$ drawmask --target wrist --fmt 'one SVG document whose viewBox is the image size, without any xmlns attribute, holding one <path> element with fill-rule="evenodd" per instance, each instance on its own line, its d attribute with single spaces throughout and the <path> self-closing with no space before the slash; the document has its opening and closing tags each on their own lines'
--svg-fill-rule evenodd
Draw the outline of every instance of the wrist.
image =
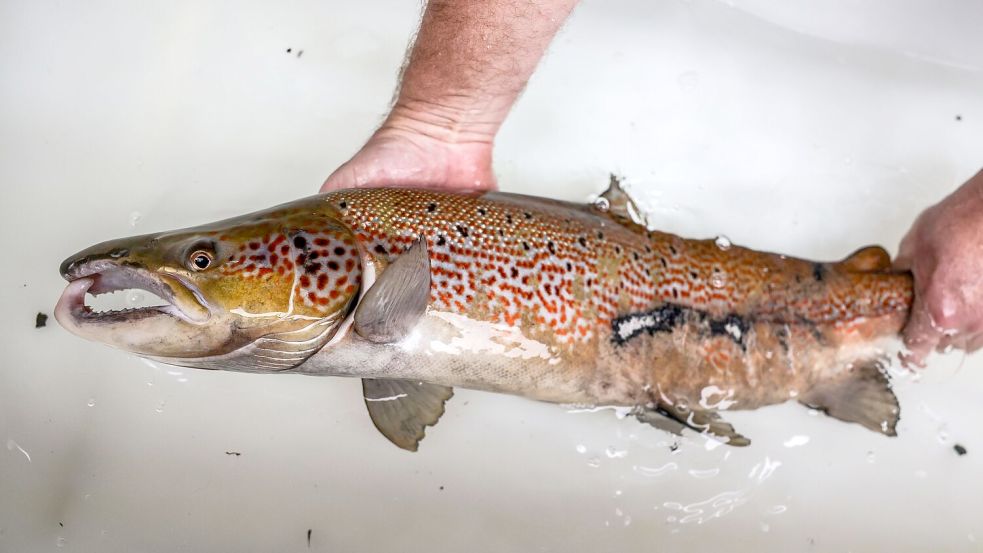
<svg viewBox="0 0 983 553">
<path fill-rule="evenodd" d="M 401 95 L 378 131 L 383 134 L 407 134 L 430 139 L 450 145 L 466 145 L 491 148 L 495 137 L 507 113 L 507 106 L 503 109 L 498 109 L 487 102 L 478 102 L 465 98 L 453 98 L 446 101 L 432 101 L 407 98 Z"/>
</svg>

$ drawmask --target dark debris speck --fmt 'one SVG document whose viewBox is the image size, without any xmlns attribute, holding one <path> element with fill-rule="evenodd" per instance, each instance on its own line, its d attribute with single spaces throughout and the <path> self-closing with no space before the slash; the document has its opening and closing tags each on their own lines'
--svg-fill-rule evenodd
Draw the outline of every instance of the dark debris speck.
<svg viewBox="0 0 983 553">
<path fill-rule="evenodd" d="M 307 544 L 308 548 L 310 548 L 312 532 L 312 529 L 308 529 L 307 532 Z"/>
<path fill-rule="evenodd" d="M 241 456 L 241 452 L 235 451 L 226 451 L 225 453 L 226 455 L 235 456 Z"/>
<path fill-rule="evenodd" d="M 35 323 L 35 328 L 41 328 L 46 326 L 48 318 L 47 314 L 39 312 L 36 316 Z"/>
<path fill-rule="evenodd" d="M 960 444 L 955 444 L 953 447 L 954 451 L 960 456 L 966 455 L 968 452 L 965 446 L 964 446 Z"/>
<path fill-rule="evenodd" d="M 962 116 L 959 114 L 958 113 L 955 117 L 955 119 L 958 123 L 958 121 L 962 121 Z"/>
</svg>

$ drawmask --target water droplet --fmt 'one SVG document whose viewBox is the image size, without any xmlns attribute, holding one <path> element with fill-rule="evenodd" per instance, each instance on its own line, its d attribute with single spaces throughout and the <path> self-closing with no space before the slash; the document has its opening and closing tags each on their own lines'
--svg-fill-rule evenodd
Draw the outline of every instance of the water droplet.
<svg viewBox="0 0 983 553">
<path fill-rule="evenodd" d="M 954 349 L 954 345 L 952 344 L 948 344 L 943 348 L 942 353 L 947 354 L 953 351 Z"/>
<path fill-rule="evenodd" d="M 598 197 L 594 202 L 594 208 L 603 213 L 604 212 L 608 212 L 610 209 L 610 203 L 608 199 L 604 197 Z"/>
<path fill-rule="evenodd" d="M 788 508 L 784 505 L 775 505 L 767 510 L 768 515 L 776 515 L 784 513 Z"/>
<path fill-rule="evenodd" d="M 587 450 L 586 446 L 582 444 L 578 444 L 575 449 L 576 449 L 577 453 L 584 454 Z"/>
<path fill-rule="evenodd" d="M 59 548 L 63 548 L 66 544 L 67 540 L 63 537 L 58 537 L 56 541 L 56 546 Z"/>
<path fill-rule="evenodd" d="M 615 511 L 616 516 L 621 517 L 623 516 L 623 512 L 620 508 L 616 508 Z"/>
<path fill-rule="evenodd" d="M 796 390 L 792 389 L 793 390 L 789 390 L 789 396 L 790 398 L 794 398 L 798 396 L 799 394 L 800 393 Z"/>
<path fill-rule="evenodd" d="M 623 491 L 619 489 L 620 490 L 615 490 L 614 496 L 621 496 L 623 493 Z"/>
<path fill-rule="evenodd" d="M 685 413 L 689 411 L 688 399 L 684 398 L 677 398 L 674 403 L 674 407 L 681 413 Z"/>
<path fill-rule="evenodd" d="M 943 430 L 941 430 L 938 435 L 937 438 L 939 442 L 940 443 L 944 445 L 949 443 L 950 439 L 950 436 L 947 431 Z"/>
<path fill-rule="evenodd" d="M 129 217 L 129 223 L 131 227 L 136 227 L 139 223 L 143 216 L 139 211 L 132 211 Z"/>
<path fill-rule="evenodd" d="M 89 407 L 93 407 L 96 405 L 96 401 L 94 398 L 90 398 L 87 402 L 87 406 Z"/>
<path fill-rule="evenodd" d="M 627 450 L 621 450 L 617 449 L 610 445 L 605 451 L 606 456 L 609 458 L 623 458 L 627 456 Z"/>
<path fill-rule="evenodd" d="M 806 444 L 810 441 L 810 437 L 805 435 L 794 435 L 784 442 L 783 441 L 783 445 L 787 448 L 798 447 Z"/>
<path fill-rule="evenodd" d="M 761 523 L 761 531 L 765 533 L 768 533 L 770 530 L 770 525 L 766 523 Z"/>
<path fill-rule="evenodd" d="M 717 288 L 722 288 L 726 285 L 727 281 L 727 277 L 725 273 L 714 273 L 710 279 L 710 283 L 712 287 Z"/>
<path fill-rule="evenodd" d="M 138 291 L 134 291 L 128 295 L 128 300 L 131 304 L 135 304 L 143 301 L 145 296 L 142 292 Z"/>
<path fill-rule="evenodd" d="M 732 245 L 731 241 L 725 235 L 720 235 L 715 239 L 715 243 L 718 248 L 725 251 L 730 249 Z"/>
<path fill-rule="evenodd" d="M 866 461 L 870 464 L 874 464 L 876 461 L 876 456 L 874 451 L 868 451 L 866 455 Z"/>
<path fill-rule="evenodd" d="M 767 359 L 771 359 L 772 358 L 774 354 L 773 351 L 769 350 L 767 352 L 766 350 L 765 356 Z"/>
<path fill-rule="evenodd" d="M 628 526 L 631 524 L 632 520 L 631 516 L 630 515 L 626 515 L 624 518 L 623 524 L 624 526 Z"/>
<path fill-rule="evenodd" d="M 677 83 L 681 90 L 688 92 L 695 90 L 700 85 L 700 74 L 695 71 L 688 71 L 678 75 L 677 79 Z"/>
<path fill-rule="evenodd" d="M 587 466 L 593 468 L 598 468 L 601 464 L 600 459 L 596 457 L 591 457 L 587 462 Z"/>
<path fill-rule="evenodd" d="M 854 159 L 850 156 L 845 156 L 843 159 L 843 163 L 848 166 L 853 164 Z"/>
<path fill-rule="evenodd" d="M 162 413 L 166 405 L 166 401 L 161 401 L 158 405 L 155 410 L 158 413 Z"/>
</svg>

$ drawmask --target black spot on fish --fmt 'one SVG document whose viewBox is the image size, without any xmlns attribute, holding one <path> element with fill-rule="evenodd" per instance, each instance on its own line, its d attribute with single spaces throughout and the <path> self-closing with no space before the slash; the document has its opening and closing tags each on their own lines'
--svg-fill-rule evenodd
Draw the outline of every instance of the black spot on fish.
<svg viewBox="0 0 983 553">
<path fill-rule="evenodd" d="M 586 280 L 586 284 L 588 288 L 592 287 L 593 285 L 593 281 L 590 277 Z"/>
<path fill-rule="evenodd" d="M 486 211 L 484 208 L 480 207 L 477 210 L 477 211 L 480 216 L 484 216 L 486 215 Z"/>
<path fill-rule="evenodd" d="M 669 248 L 672 255 L 678 255 L 678 251 L 672 246 L 670 244 Z"/>
<path fill-rule="evenodd" d="M 652 254 L 652 249 L 650 246 L 646 245 L 645 248 L 646 253 Z"/>
<path fill-rule="evenodd" d="M 679 296 L 678 289 L 674 288 L 672 290 L 672 294 L 675 299 L 678 299 Z"/>
<path fill-rule="evenodd" d="M 787 329 L 784 327 L 780 327 L 775 330 L 775 334 L 776 338 L 786 354 L 790 351 L 788 341 L 789 335 Z"/>
<path fill-rule="evenodd" d="M 568 261 L 566 264 L 566 269 L 568 272 L 572 271 L 572 266 L 571 262 Z"/>
<path fill-rule="evenodd" d="M 304 266 L 305 273 L 312 274 L 318 272 L 321 267 L 321 265 L 317 263 L 309 263 Z"/>
<path fill-rule="evenodd" d="M 511 214 L 506 214 L 506 220 L 509 225 L 513 224 L 513 220 Z"/>
<path fill-rule="evenodd" d="M 795 279 L 796 283 L 801 283 L 801 279 L 800 275 L 795 275 Z"/>
<path fill-rule="evenodd" d="M 327 264 L 328 269 L 335 271 L 339 270 L 339 265 L 336 261 L 332 260 L 329 260 Z"/>
<path fill-rule="evenodd" d="M 622 253 L 622 249 L 618 244 L 617 246 L 616 244 L 615 249 L 616 254 L 620 255 Z"/>
<path fill-rule="evenodd" d="M 668 268 L 668 266 L 666 261 L 664 258 L 660 257 L 660 261 L 664 268 Z"/>
<path fill-rule="evenodd" d="M 340 201 L 338 205 L 340 209 L 345 210 L 347 209 L 348 205 L 346 201 Z"/>
<path fill-rule="evenodd" d="M 463 237 L 468 237 L 468 228 L 465 226 L 460 224 L 455 226 L 459 234 Z"/>
<path fill-rule="evenodd" d="M 822 282 L 824 278 L 825 268 L 823 264 L 819 263 L 815 263 L 813 266 L 813 277 L 817 282 Z"/>
<path fill-rule="evenodd" d="M 522 241 L 522 245 L 525 250 L 530 250 L 530 246 L 526 241 Z"/>
<path fill-rule="evenodd" d="M 694 271 L 692 271 L 691 270 L 690 275 L 693 279 L 697 279 L 698 278 L 698 274 Z"/>
<path fill-rule="evenodd" d="M 305 249 L 307 245 L 307 241 L 306 241 L 305 237 L 301 236 L 302 235 L 298 235 L 294 237 L 293 242 L 294 246 L 298 249 Z"/>
<path fill-rule="evenodd" d="M 531 220 L 533 216 L 530 212 L 524 212 L 524 215 L 527 220 Z"/>
<path fill-rule="evenodd" d="M 319 258 L 319 254 L 315 251 L 316 252 L 311 252 L 308 257 L 308 260 L 313 261 L 318 259 Z"/>
<path fill-rule="evenodd" d="M 442 246 L 446 244 L 446 240 L 444 236 L 442 235 L 438 235 L 436 242 L 437 246 Z"/>
<path fill-rule="evenodd" d="M 554 255 L 556 254 L 555 246 L 554 242 L 550 241 L 547 242 L 547 247 L 550 253 Z"/>
<path fill-rule="evenodd" d="M 623 345 L 633 338 L 644 333 L 651 335 L 662 332 L 671 333 L 676 326 L 682 323 L 684 314 L 683 308 L 674 304 L 666 304 L 651 311 L 631 314 L 616 318 L 612 323 L 612 340 L 618 345 Z"/>
<path fill-rule="evenodd" d="M 728 337 L 741 347 L 742 351 L 746 351 L 746 346 L 745 337 L 750 326 L 746 319 L 736 314 L 730 314 L 722 319 L 715 319 L 706 317 L 711 336 L 719 336 L 723 335 Z"/>
<path fill-rule="evenodd" d="M 517 278 L 518 276 L 518 271 L 516 267 L 511 267 L 510 272 L 512 278 Z"/>
<path fill-rule="evenodd" d="M 604 233 L 599 231 L 598 233 L 597 231 L 597 236 L 598 240 L 604 240 Z"/>
<path fill-rule="evenodd" d="M 427 205 L 427 211 L 433 213 L 431 212 L 435 212 L 437 208 L 437 204 L 432 202 Z"/>
<path fill-rule="evenodd" d="M 387 252 L 386 248 L 381 244 L 377 244 L 374 248 L 374 251 L 380 254 L 386 254 Z"/>
<path fill-rule="evenodd" d="M 586 238 L 584 237 L 580 237 L 579 239 L 578 237 L 578 242 L 582 247 L 586 248 L 587 246 Z"/>
<path fill-rule="evenodd" d="M 346 253 L 346 249 L 340 246 L 334 248 L 334 254 L 340 256 L 344 255 Z"/>
<path fill-rule="evenodd" d="M 640 259 L 640 257 L 638 253 L 637 252 L 633 252 L 632 254 L 635 261 L 639 261 Z"/>
</svg>

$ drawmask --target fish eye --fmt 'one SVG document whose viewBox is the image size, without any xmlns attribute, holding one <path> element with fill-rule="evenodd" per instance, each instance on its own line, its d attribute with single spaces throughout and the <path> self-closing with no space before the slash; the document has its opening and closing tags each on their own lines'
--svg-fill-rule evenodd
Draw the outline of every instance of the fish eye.
<svg viewBox="0 0 983 553">
<path fill-rule="evenodd" d="M 213 257 L 211 253 L 203 250 L 195 250 L 189 257 L 190 267 L 194 270 L 200 271 L 208 268 L 211 264 L 213 260 Z"/>
</svg>

